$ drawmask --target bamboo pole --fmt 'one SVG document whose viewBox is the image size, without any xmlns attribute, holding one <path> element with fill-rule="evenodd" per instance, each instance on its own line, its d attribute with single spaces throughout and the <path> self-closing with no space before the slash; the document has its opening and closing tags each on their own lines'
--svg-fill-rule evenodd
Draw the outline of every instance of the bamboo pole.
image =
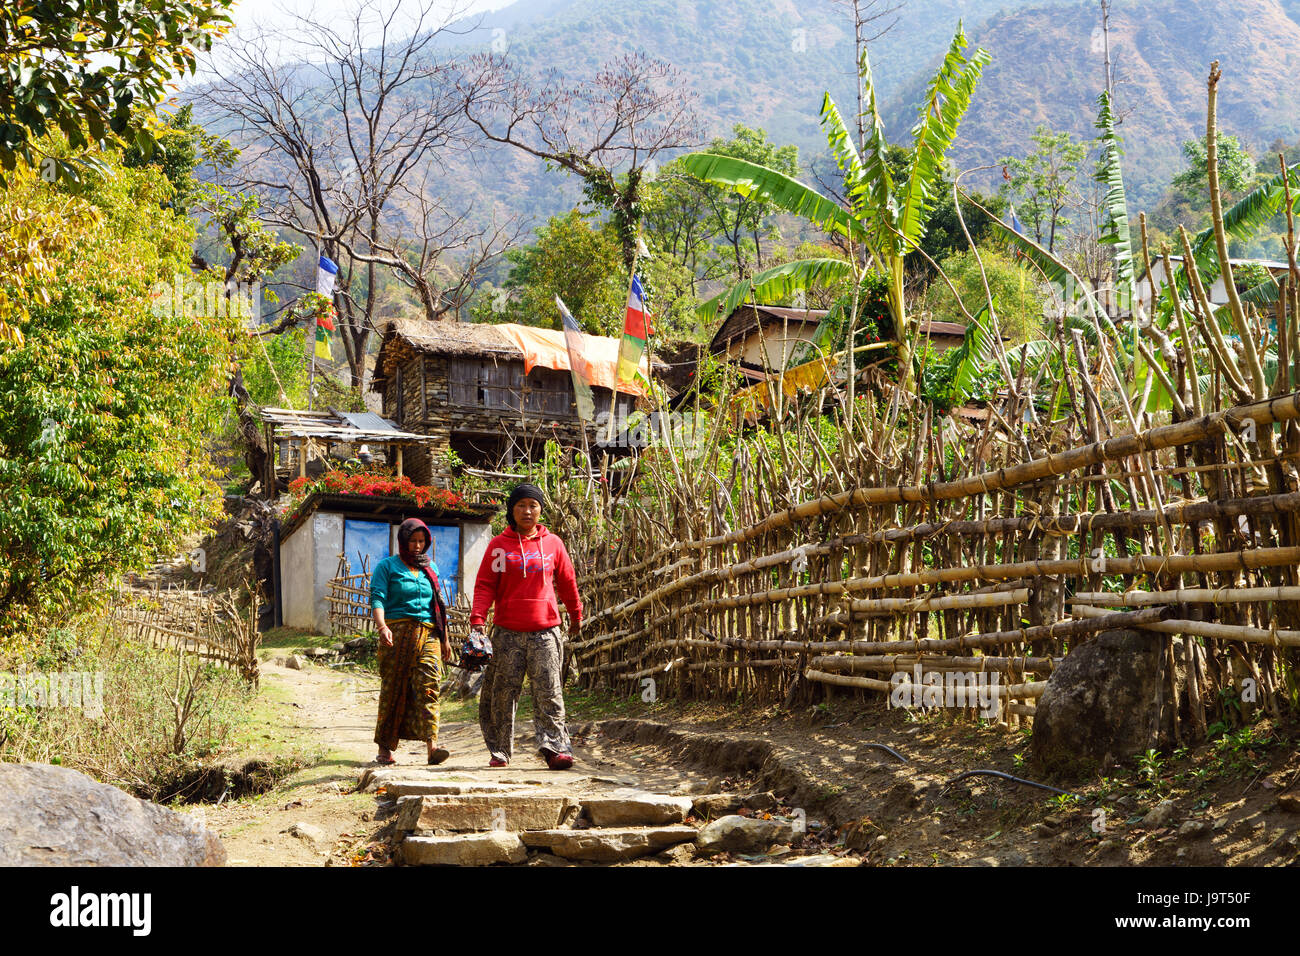
<svg viewBox="0 0 1300 956">
<path fill-rule="evenodd" d="M 1172 619 L 1163 621 L 1140 624 L 1141 628 L 1171 634 L 1191 635 L 1230 641 L 1289 647 L 1300 647 L 1300 630 L 1266 629 L 1242 625 Z M 1084 617 L 1095 616 L 1106 613 L 1103 609 L 1076 604 L 1071 612 Z"/>
<path fill-rule="evenodd" d="M 1160 591 L 1094 592 L 1078 592 L 1068 599 L 1066 603 L 1130 607 L 1162 604 L 1195 603 L 1232 604 L 1258 602 L 1300 601 L 1300 587 L 1287 586 L 1282 587 L 1228 588 L 1197 588 Z"/>
</svg>

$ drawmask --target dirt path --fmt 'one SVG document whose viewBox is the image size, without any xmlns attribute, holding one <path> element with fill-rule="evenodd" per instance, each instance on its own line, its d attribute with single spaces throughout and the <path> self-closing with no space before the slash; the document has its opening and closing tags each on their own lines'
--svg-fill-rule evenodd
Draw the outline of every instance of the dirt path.
<svg viewBox="0 0 1300 956">
<path fill-rule="evenodd" d="M 343 673 L 314 663 L 295 670 L 268 661 L 263 663 L 259 715 L 255 728 L 270 750 L 290 749 L 305 755 L 310 763 L 264 795 L 188 809 L 221 835 L 231 866 L 344 865 L 363 858 L 377 829 L 375 794 L 354 791 L 364 768 L 372 766 L 376 748 L 373 739 L 378 678 L 367 673 Z M 636 748 L 614 750 L 579 735 L 574 736 L 575 769 L 551 772 L 534 750 L 531 718 L 517 721 L 515 759 L 508 768 L 488 768 L 489 756 L 475 720 L 448 719 L 448 715 L 473 709 L 452 700 L 444 703 L 441 742 L 452 756 L 436 769 L 437 778 L 479 784 L 542 784 L 577 794 L 625 787 L 673 793 L 706 792 L 715 781 L 705 772 L 648 758 Z M 422 744 L 406 742 L 394 754 L 405 776 L 430 776 Z"/>
<path fill-rule="evenodd" d="M 480 789 L 525 785 L 580 797 L 628 787 L 663 794 L 773 791 L 784 814 L 796 807 L 825 825 L 818 848 L 876 865 L 1284 865 L 1300 862 L 1300 762 L 1295 725 L 1261 726 L 1238 733 L 1237 743 L 1210 742 L 1153 768 L 1135 767 L 1070 787 L 1078 800 L 984 776 L 947 784 L 964 771 L 980 768 L 1033 777 L 1024 762 L 1028 736 L 941 717 L 922 719 L 839 704 L 798 714 L 695 705 L 644 705 L 577 698 L 569 710 L 576 762 L 572 771 L 551 772 L 534 752 L 531 720 L 521 716 L 516 729 L 516 759 L 508 768 L 490 768 L 471 704 L 444 700 L 442 742 L 453 756 L 436 769 L 426 766 L 422 744 L 405 743 L 397 753 L 399 778 Z M 232 865 L 340 865 L 385 860 L 383 800 L 355 788 L 376 750 L 372 739 L 378 682 L 372 674 L 345 674 L 315 663 L 294 671 L 267 661 L 254 734 L 273 753 L 290 749 L 307 757 L 307 766 L 264 795 L 190 810 L 219 832 Z M 1164 802 L 1168 810 L 1157 824 L 1149 815 Z M 534 852 L 529 863 L 563 862 Z M 879 748 L 882 743 L 907 758 L 905 764 Z"/>
</svg>

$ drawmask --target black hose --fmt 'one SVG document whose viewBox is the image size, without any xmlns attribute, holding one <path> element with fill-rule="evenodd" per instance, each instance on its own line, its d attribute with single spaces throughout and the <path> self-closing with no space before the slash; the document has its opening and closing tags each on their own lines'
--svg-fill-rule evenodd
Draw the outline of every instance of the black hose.
<svg viewBox="0 0 1300 956">
<path fill-rule="evenodd" d="M 884 751 L 890 754 L 902 762 L 911 762 L 905 757 L 889 746 L 877 743 L 865 743 L 860 747 L 879 749 Z"/>
<path fill-rule="evenodd" d="M 963 773 L 947 781 L 942 788 L 941 793 L 946 791 L 951 785 L 963 779 L 973 776 L 992 776 L 1008 780 L 1013 782 L 1047 790 L 1053 793 L 1074 796 L 1067 791 L 1062 790 L 1043 784 L 1021 778 L 996 770 L 972 770 Z"/>
</svg>

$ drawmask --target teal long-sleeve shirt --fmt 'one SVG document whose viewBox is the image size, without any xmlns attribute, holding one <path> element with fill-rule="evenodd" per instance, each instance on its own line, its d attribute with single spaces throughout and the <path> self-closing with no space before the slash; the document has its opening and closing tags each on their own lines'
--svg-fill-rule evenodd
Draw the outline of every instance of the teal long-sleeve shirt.
<svg viewBox="0 0 1300 956">
<path fill-rule="evenodd" d="M 433 599 L 432 585 L 423 571 L 413 571 L 396 555 L 392 555 L 378 562 L 371 576 L 370 606 L 384 609 L 386 619 L 408 618 L 421 621 L 432 621 L 430 606 Z M 439 574 L 436 563 L 432 565 L 435 576 Z"/>
</svg>

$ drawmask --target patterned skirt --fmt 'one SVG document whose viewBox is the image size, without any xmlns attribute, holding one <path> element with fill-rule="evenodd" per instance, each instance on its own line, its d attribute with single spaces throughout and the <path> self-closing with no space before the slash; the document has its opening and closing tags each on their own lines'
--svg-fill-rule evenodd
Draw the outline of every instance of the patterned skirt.
<svg viewBox="0 0 1300 956">
<path fill-rule="evenodd" d="M 399 740 L 437 741 L 439 719 L 439 686 L 442 674 L 440 643 L 431 623 L 410 619 L 398 619 L 387 622 L 393 634 L 393 644 L 390 648 L 380 640 L 378 647 L 378 661 L 381 683 L 375 741 L 380 747 L 391 751 L 398 746 Z"/>
</svg>

